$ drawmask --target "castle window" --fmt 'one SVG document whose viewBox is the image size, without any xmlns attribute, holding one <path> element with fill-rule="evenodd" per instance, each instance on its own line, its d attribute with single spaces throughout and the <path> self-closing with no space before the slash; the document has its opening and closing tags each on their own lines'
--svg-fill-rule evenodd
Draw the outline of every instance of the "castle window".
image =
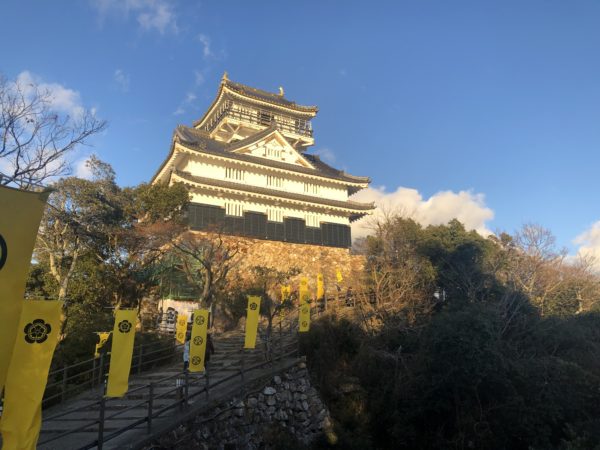
<svg viewBox="0 0 600 450">
<path fill-rule="evenodd" d="M 283 178 L 275 176 L 269 175 L 267 175 L 267 186 L 279 188 L 283 188 Z"/>
<path fill-rule="evenodd" d="M 269 221 L 276 222 L 283 222 L 283 211 L 278 209 L 268 208 L 267 211 L 267 217 Z"/>
<path fill-rule="evenodd" d="M 258 120 L 260 124 L 265 125 L 270 125 L 274 118 L 272 113 L 263 110 L 259 110 L 258 113 Z"/>
<path fill-rule="evenodd" d="M 225 203 L 226 215 L 233 216 L 243 216 L 243 207 L 241 204 L 237 203 Z"/>
<path fill-rule="evenodd" d="M 226 167 L 225 172 L 225 176 L 227 179 L 239 181 L 244 181 L 245 175 L 245 171 L 240 169 L 228 167 Z"/>
<path fill-rule="evenodd" d="M 319 185 L 312 183 L 305 182 L 304 185 L 304 193 L 307 194 L 314 195 L 318 195 L 320 190 Z"/>
<path fill-rule="evenodd" d="M 306 214 L 305 216 L 305 220 L 306 226 L 311 227 L 317 227 L 317 229 L 320 225 L 319 218 L 317 215 L 313 214 Z"/>
</svg>

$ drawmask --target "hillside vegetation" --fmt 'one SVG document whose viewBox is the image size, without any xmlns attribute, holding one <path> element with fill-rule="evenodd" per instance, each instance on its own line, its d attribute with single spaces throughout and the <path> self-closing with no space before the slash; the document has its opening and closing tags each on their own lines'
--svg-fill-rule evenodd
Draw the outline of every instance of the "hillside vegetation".
<svg viewBox="0 0 600 450">
<path fill-rule="evenodd" d="M 445 226 L 423 228 L 411 220 L 396 217 L 379 224 L 375 234 L 362 244 L 368 260 L 365 284 L 372 294 L 359 301 L 354 321 L 329 315 L 317 321 L 302 342 L 313 378 L 328 403 L 335 421 L 335 435 L 323 440 L 318 446 L 342 448 L 559 449 L 581 449 L 600 448 L 600 314 L 596 311 L 599 297 L 599 281 L 589 261 L 566 261 L 565 253 L 555 249 L 551 233 L 538 226 L 528 225 L 514 236 L 483 238 L 454 221 Z"/>
</svg>

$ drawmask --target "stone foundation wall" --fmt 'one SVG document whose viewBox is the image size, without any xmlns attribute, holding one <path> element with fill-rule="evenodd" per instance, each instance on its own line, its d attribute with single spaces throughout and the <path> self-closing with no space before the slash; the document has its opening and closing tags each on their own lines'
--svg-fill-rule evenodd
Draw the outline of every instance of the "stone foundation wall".
<svg viewBox="0 0 600 450">
<path fill-rule="evenodd" d="M 191 448 L 224 450 L 229 448 L 242 449 L 279 448 L 293 439 L 307 445 L 323 433 L 327 439 L 333 434 L 329 412 L 316 391 L 311 385 L 305 363 L 301 362 L 283 373 L 274 377 L 267 385 L 239 400 L 234 400 L 220 405 L 206 414 L 199 415 L 193 420 L 157 440 L 152 448 L 169 448 L 186 449 Z"/>
<path fill-rule="evenodd" d="M 349 287 L 355 289 L 360 286 L 363 275 L 365 262 L 364 256 L 351 254 L 350 249 L 303 244 L 290 243 L 231 236 L 224 236 L 223 238 L 226 244 L 239 246 L 241 250 L 241 255 L 231 273 L 230 280 L 247 281 L 253 266 L 261 266 L 272 267 L 284 272 L 296 266 L 301 270 L 301 274 L 291 282 L 296 286 L 301 276 L 308 277 L 310 292 L 316 292 L 316 278 L 318 273 L 323 273 L 326 292 L 332 295 L 337 291 L 336 284 L 336 269 L 340 269 L 343 277 L 340 287 L 345 291 Z M 205 236 L 209 233 L 201 232 L 196 233 L 201 236 Z"/>
</svg>

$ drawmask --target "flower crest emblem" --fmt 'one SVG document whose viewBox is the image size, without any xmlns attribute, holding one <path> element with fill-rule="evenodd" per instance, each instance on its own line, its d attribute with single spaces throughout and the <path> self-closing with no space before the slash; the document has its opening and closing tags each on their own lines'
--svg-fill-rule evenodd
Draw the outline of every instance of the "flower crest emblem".
<svg viewBox="0 0 600 450">
<path fill-rule="evenodd" d="M 193 365 L 199 365 L 201 363 L 202 359 L 202 358 L 198 356 L 193 356 L 195 357 L 192 357 L 191 361 Z"/>
<path fill-rule="evenodd" d="M 307 312 L 308 314 L 308 309 L 307 307 L 303 307 L 302 309 L 302 313 L 306 314 Z"/>
<path fill-rule="evenodd" d="M 205 322 L 205 320 L 203 316 L 198 316 L 197 318 L 196 316 L 195 323 L 198 325 L 203 325 Z"/>
<path fill-rule="evenodd" d="M 250 302 L 249 308 L 254 311 L 255 310 L 256 310 L 258 305 L 256 304 L 258 303 L 253 302 L 251 304 Z"/>
<path fill-rule="evenodd" d="M 122 320 L 118 325 L 118 330 L 122 333 L 129 333 L 132 327 L 132 323 L 127 320 Z"/>
<path fill-rule="evenodd" d="M 204 341 L 202 337 L 201 336 L 198 336 L 194 337 L 193 341 L 195 345 L 201 345 Z"/>
<path fill-rule="evenodd" d="M 307 321 L 302 321 L 302 325 L 303 327 L 307 327 L 308 325 Z"/>
<path fill-rule="evenodd" d="M 44 320 L 40 319 L 36 319 L 24 326 L 25 341 L 30 344 L 36 343 L 40 344 L 47 340 L 48 336 L 51 332 L 51 324 L 46 324 Z"/>
<path fill-rule="evenodd" d="M 181 332 L 177 333 L 177 339 L 182 340 L 183 340 L 184 336 L 185 335 Z"/>
</svg>

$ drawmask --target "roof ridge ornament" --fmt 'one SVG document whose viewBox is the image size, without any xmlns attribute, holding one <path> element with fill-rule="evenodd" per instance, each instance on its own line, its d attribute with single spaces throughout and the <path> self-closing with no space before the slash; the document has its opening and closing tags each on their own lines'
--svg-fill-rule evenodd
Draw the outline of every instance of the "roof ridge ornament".
<svg viewBox="0 0 600 450">
<path fill-rule="evenodd" d="M 279 96 L 283 97 L 284 95 L 284 88 L 281 86 L 279 86 Z"/>
<path fill-rule="evenodd" d="M 221 82 L 224 83 L 228 81 L 229 81 L 228 74 L 227 70 L 226 72 L 225 70 L 224 73 L 222 77 Z"/>
</svg>

